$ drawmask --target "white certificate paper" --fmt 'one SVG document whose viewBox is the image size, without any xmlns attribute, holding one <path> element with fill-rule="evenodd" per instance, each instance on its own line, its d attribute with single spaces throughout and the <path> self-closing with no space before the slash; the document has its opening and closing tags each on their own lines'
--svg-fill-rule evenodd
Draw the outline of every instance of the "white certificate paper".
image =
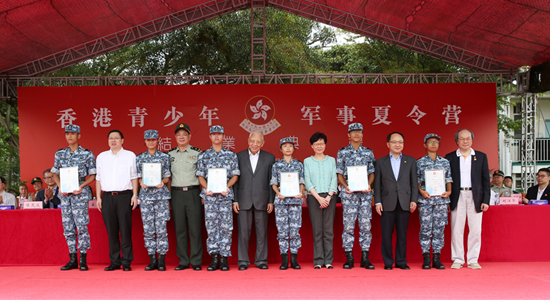
<svg viewBox="0 0 550 300">
<path fill-rule="evenodd" d="M 347 166 L 348 185 L 349 189 L 354 192 L 357 191 L 364 191 L 369 190 L 367 166 L 363 165 L 363 166 Z"/>
<path fill-rule="evenodd" d="M 142 166 L 142 183 L 147 186 L 150 187 L 155 187 L 161 184 L 161 163 L 143 163 Z"/>
<path fill-rule="evenodd" d="M 431 196 L 440 196 L 446 191 L 445 184 L 444 169 L 437 169 L 435 170 L 425 170 L 425 189 L 429 194 Z"/>
<path fill-rule="evenodd" d="M 281 172 L 280 175 L 280 185 L 279 189 L 281 194 L 285 197 L 295 197 L 301 194 L 300 192 L 299 179 L 299 173 L 297 172 Z"/>
<path fill-rule="evenodd" d="M 210 168 L 212 169 L 208 169 L 207 187 L 207 191 L 210 191 L 214 193 L 220 193 L 225 192 L 228 190 L 227 185 L 227 169 L 225 168 Z"/>
<path fill-rule="evenodd" d="M 78 179 L 79 179 L 78 167 L 76 166 L 72 167 L 60 168 L 60 177 L 61 193 L 72 193 L 76 190 L 79 190 L 79 183 Z"/>
</svg>

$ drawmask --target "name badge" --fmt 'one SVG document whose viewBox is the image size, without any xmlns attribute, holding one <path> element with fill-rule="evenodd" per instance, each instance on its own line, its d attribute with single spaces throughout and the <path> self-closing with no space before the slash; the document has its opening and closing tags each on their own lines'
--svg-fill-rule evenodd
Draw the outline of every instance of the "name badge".
<svg viewBox="0 0 550 300">
<path fill-rule="evenodd" d="M 88 208 L 91 209 L 97 209 L 97 200 L 92 200 L 88 202 Z"/>
</svg>

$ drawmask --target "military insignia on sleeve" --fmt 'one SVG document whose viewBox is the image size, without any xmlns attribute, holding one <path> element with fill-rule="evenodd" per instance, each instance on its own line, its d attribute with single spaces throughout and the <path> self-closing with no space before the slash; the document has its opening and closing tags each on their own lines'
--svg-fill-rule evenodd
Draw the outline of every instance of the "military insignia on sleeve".
<svg viewBox="0 0 550 300">
<path fill-rule="evenodd" d="M 175 157 L 170 157 L 171 162 L 173 163 L 175 161 Z"/>
</svg>

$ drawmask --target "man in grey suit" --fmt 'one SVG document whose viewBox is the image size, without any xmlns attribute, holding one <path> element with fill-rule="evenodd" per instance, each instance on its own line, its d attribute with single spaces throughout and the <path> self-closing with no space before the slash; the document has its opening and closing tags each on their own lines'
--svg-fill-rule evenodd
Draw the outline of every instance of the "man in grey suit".
<svg viewBox="0 0 550 300">
<path fill-rule="evenodd" d="M 267 240 L 267 236 L 268 214 L 273 211 L 273 202 L 275 195 L 273 190 L 270 185 L 270 181 L 272 174 L 272 166 L 275 161 L 274 155 L 268 152 L 260 150 L 264 143 L 264 135 L 260 132 L 252 132 L 248 138 L 249 148 L 238 153 L 237 155 L 241 174 L 235 186 L 234 191 L 235 195 L 233 205 L 233 209 L 238 217 L 238 260 L 239 270 L 246 270 L 250 264 L 249 255 L 249 244 L 252 224 L 255 223 L 256 243 L 255 265 L 260 269 L 268 269 L 267 262 L 268 249 Z"/>
<path fill-rule="evenodd" d="M 392 240 L 393 231 L 395 226 L 397 235 L 395 255 L 395 267 L 405 270 L 410 270 L 406 258 L 406 245 L 407 231 L 410 215 L 416 208 L 416 204 L 418 197 L 418 188 L 416 162 L 414 158 L 402 154 L 404 143 L 404 135 L 398 132 L 393 132 L 387 136 L 387 145 L 390 151 L 389 155 L 380 158 L 376 161 L 375 166 L 374 196 L 377 213 L 381 216 L 382 242 L 382 254 L 386 270 L 391 270 L 394 262 Z"/>
</svg>

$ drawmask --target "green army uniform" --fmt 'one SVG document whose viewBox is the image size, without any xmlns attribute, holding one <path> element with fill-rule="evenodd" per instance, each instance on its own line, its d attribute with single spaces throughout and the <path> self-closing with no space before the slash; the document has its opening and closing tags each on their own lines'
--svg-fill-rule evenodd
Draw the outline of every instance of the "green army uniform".
<svg viewBox="0 0 550 300">
<path fill-rule="evenodd" d="M 168 152 L 171 162 L 172 181 L 171 182 L 171 204 L 177 242 L 177 254 L 180 266 L 188 267 L 190 263 L 195 270 L 199 270 L 202 262 L 202 252 L 203 254 L 201 233 L 202 215 L 199 180 L 195 174 L 197 167 L 198 157 L 201 152 L 199 148 L 188 145 L 186 149 L 182 152 L 177 146 Z M 190 244 L 190 255 L 188 255 L 188 235 Z"/>
<path fill-rule="evenodd" d="M 509 192 L 508 193 L 510 197 L 513 193 L 512 189 L 503 185 L 500 189 L 497 185 L 493 185 L 491 188 L 492 190 L 500 196 L 505 192 Z"/>
</svg>

